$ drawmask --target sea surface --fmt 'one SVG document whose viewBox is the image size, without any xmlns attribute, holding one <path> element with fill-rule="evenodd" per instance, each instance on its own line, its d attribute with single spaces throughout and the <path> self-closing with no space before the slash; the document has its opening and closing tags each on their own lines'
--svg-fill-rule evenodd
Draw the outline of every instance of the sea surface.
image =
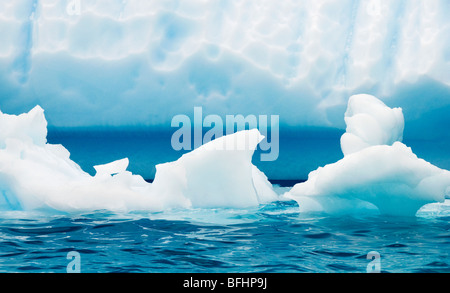
<svg viewBox="0 0 450 293">
<path fill-rule="evenodd" d="M 379 254 L 380 271 L 388 273 L 405 273 L 450 272 L 450 208 L 446 207 L 441 216 L 428 215 L 409 218 L 376 216 L 344 216 L 302 215 L 293 201 L 274 203 L 248 210 L 225 209 L 174 211 L 168 213 L 121 215 L 99 212 L 83 215 L 55 215 L 50 217 L 17 213 L 9 214 L 0 221 L 0 272 L 30 272 L 66 273 L 72 258 L 68 255 L 75 250 L 79 255 L 79 269 L 81 273 L 239 273 L 294 273 L 309 272 L 366 273 L 371 261 L 367 256 L 372 250 Z"/>
<path fill-rule="evenodd" d="M 83 273 L 135 272 L 140 273 L 192 273 L 199 272 L 236 273 L 245 272 L 258 273 L 313 272 L 363 273 L 372 268 L 369 253 L 375 252 L 380 256 L 378 261 L 381 272 L 397 273 L 422 272 L 450 272 L 450 202 L 419 211 L 416 217 L 390 217 L 373 214 L 363 214 L 332 216 L 323 214 L 301 214 L 295 201 L 281 201 L 250 209 L 207 209 L 173 210 L 157 213 L 141 213 L 113 214 L 106 211 L 99 211 L 86 214 L 43 214 L 39 212 L 2 212 L 0 218 L 0 272 L 41 272 L 64 273 L 76 267 Z M 170 133 L 128 132 L 113 132 L 54 130 L 49 133 L 49 143 L 62 143 L 71 153 L 71 158 L 87 172 L 93 174 L 93 166 L 126 157 L 130 158 L 130 170 L 151 181 L 156 164 L 176 160 L 181 154 L 170 149 Z M 293 134 L 280 136 L 280 158 L 273 162 L 261 162 L 256 159 L 255 163 L 275 184 L 276 191 L 282 193 L 298 182 L 307 178 L 307 174 L 318 167 L 339 160 L 342 156 L 339 146 L 340 131 L 316 132 L 298 131 Z M 449 142 L 408 141 L 416 154 L 442 168 L 450 169 Z M 74 251 L 79 264 L 72 266 Z"/>
</svg>

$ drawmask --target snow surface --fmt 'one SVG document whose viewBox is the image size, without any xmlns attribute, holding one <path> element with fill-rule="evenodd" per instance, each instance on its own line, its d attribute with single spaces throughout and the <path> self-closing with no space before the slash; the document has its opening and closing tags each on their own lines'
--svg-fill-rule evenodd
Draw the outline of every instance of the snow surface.
<svg viewBox="0 0 450 293">
<path fill-rule="evenodd" d="M 296 185 L 283 196 L 296 200 L 303 212 L 321 211 L 328 213 L 358 213 L 362 210 L 377 210 L 383 214 L 413 216 L 420 208 L 428 203 L 443 202 L 448 194 L 448 189 L 450 185 L 450 171 L 441 169 L 417 157 L 410 148 L 399 141 L 402 137 L 403 123 L 402 109 L 390 109 L 375 97 L 366 95 L 357 95 L 350 97 L 346 117 L 347 131 L 342 137 L 341 141 L 344 158 L 336 162 L 317 169 L 309 174 L 307 181 Z"/>
<path fill-rule="evenodd" d="M 448 124 L 450 104 L 450 4 L 448 0 L 419 0 L 397 1 L 369 0 L 280 0 L 243 0 L 227 1 L 205 0 L 109 0 L 80 0 L 80 14 L 68 11 L 67 5 L 78 0 L 18 0 L 0 2 L 0 105 L 3 111 L 16 114 L 27 112 L 37 104 L 45 108 L 50 126 L 169 125 L 173 115 L 191 113 L 194 106 L 203 106 L 205 115 L 212 114 L 279 114 L 281 124 L 344 127 L 342 117 L 349 96 L 363 92 L 375 95 L 385 102 L 404 109 L 410 132 L 419 135 L 449 135 L 444 125 Z M 430 126 L 434 126 L 434 132 L 422 131 Z"/>
</svg>

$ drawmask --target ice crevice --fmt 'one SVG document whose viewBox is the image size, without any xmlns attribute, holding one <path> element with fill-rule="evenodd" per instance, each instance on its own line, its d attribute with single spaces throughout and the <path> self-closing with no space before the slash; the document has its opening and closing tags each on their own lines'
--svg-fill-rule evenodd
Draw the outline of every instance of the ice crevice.
<svg viewBox="0 0 450 293">
<path fill-rule="evenodd" d="M 22 38 L 22 46 L 19 50 L 16 57 L 13 62 L 13 67 L 16 75 L 16 79 L 20 84 L 24 84 L 27 82 L 29 73 L 31 69 L 33 42 L 35 30 L 35 24 L 34 24 L 36 16 L 38 4 L 38 0 L 33 0 L 28 8 L 29 9 L 26 13 L 26 19 L 24 20 L 23 29 L 22 27 L 23 32 L 21 36 Z"/>
</svg>

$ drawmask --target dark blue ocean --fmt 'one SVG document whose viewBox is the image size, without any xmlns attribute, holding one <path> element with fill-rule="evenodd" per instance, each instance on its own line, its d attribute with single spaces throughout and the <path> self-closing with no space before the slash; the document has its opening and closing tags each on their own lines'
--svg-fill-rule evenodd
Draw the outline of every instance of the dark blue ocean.
<svg viewBox="0 0 450 293">
<path fill-rule="evenodd" d="M 44 272 L 65 273 L 72 260 L 69 253 L 76 252 L 79 256 L 79 268 L 82 273 L 134 272 L 139 273 L 202 273 L 207 272 L 228 273 L 343 272 L 365 273 L 372 260 L 367 258 L 368 252 L 378 252 L 381 272 L 401 273 L 408 272 L 450 272 L 450 206 L 444 205 L 436 212 L 423 212 L 414 217 L 392 217 L 373 215 L 332 216 L 321 214 L 301 214 L 295 202 L 286 201 L 273 203 L 250 209 L 208 209 L 176 210 L 158 213 L 113 214 L 103 211 L 87 214 L 48 214 L 17 212 L 2 213 L 0 220 L 0 272 Z M 130 159 L 130 170 L 149 180 L 153 179 L 156 164 L 176 160 L 181 154 L 170 148 L 170 133 L 145 131 L 123 132 L 52 130 L 49 134 L 49 143 L 62 143 L 71 153 L 71 158 L 86 171 L 93 174 L 93 165 L 106 163 L 125 157 Z M 295 135 L 280 135 L 280 156 L 276 162 L 254 162 L 280 190 L 306 178 L 307 174 L 318 167 L 336 161 L 342 157 L 339 146 L 340 130 L 324 132 L 297 131 Z M 449 144 L 445 142 L 417 141 L 407 141 L 417 155 L 442 168 L 450 169 Z"/>
</svg>

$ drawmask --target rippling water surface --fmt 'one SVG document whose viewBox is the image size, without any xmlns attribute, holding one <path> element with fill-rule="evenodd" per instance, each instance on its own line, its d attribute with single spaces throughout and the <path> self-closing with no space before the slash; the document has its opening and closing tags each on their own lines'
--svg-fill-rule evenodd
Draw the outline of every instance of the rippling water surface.
<svg viewBox="0 0 450 293">
<path fill-rule="evenodd" d="M 448 208 L 438 215 L 424 214 L 415 218 L 388 217 L 375 215 L 355 216 L 301 215 L 295 202 L 280 202 L 247 210 L 223 209 L 179 211 L 151 214 L 118 215 L 99 212 L 85 215 L 60 215 L 51 217 L 35 214 L 17 212 L 3 214 L 0 226 L 0 272 L 46 272 L 65 273 L 69 262 L 66 254 L 76 250 L 81 256 L 81 273 L 104 272 L 170 273 L 175 272 L 191 273 L 198 272 L 276 272 L 365 272 L 368 264 L 367 253 L 374 250 L 381 254 L 381 272 L 450 272 L 450 214 Z"/>
</svg>

